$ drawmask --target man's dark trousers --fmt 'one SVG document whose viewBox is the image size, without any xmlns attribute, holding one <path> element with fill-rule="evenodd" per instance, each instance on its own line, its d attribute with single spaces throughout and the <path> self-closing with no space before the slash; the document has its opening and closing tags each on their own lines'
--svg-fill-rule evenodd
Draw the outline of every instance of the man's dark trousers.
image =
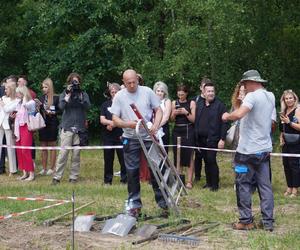
<svg viewBox="0 0 300 250">
<path fill-rule="evenodd" d="M 204 159 L 205 165 L 206 183 L 207 187 L 212 188 L 210 189 L 217 190 L 219 187 L 219 169 L 216 158 L 217 153 L 216 151 L 206 150 L 202 150 L 202 154 Z M 198 142 L 200 147 L 213 148 L 217 148 L 218 146 L 218 142 L 209 141 L 208 142 L 207 137 L 198 137 Z"/>
<path fill-rule="evenodd" d="M 124 156 L 125 164 L 127 173 L 128 193 L 128 201 L 132 200 L 133 208 L 141 208 L 142 204 L 140 194 L 140 177 L 139 173 L 140 169 L 140 157 L 142 148 L 141 147 L 140 142 L 136 139 L 123 138 Z M 151 181 L 152 187 L 154 191 L 156 203 L 158 204 L 158 206 L 164 209 L 167 208 L 166 202 L 165 201 L 153 174 L 150 168 L 151 177 Z M 152 142 L 150 141 L 143 141 L 148 151 Z"/>
<path fill-rule="evenodd" d="M 239 210 L 240 216 L 239 221 L 244 224 L 248 224 L 253 222 L 252 210 L 251 209 L 252 206 L 251 199 L 253 187 L 252 188 L 254 178 L 259 192 L 261 210 L 262 214 L 262 221 L 264 226 L 269 228 L 273 228 L 273 216 L 274 200 L 270 178 L 270 174 L 269 161 L 265 161 L 258 166 L 254 166 L 250 164 L 244 164 L 248 169 L 248 173 L 236 173 L 236 187 L 237 205 Z"/>
</svg>

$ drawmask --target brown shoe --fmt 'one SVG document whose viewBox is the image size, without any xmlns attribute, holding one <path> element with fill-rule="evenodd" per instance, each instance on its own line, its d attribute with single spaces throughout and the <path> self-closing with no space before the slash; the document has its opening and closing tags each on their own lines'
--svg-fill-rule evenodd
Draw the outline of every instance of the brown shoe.
<svg viewBox="0 0 300 250">
<path fill-rule="evenodd" d="M 255 227 L 253 223 L 245 224 L 244 224 L 240 222 L 236 223 L 235 222 L 232 226 L 233 229 L 236 230 L 251 230 L 255 229 Z"/>
</svg>

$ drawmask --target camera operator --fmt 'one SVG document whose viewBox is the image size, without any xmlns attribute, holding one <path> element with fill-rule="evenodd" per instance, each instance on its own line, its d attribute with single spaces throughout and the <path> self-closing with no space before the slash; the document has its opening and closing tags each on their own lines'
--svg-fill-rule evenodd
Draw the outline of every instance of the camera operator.
<svg viewBox="0 0 300 250">
<path fill-rule="evenodd" d="M 79 134 L 86 132 L 86 112 L 90 106 L 90 102 L 88 94 L 80 88 L 81 78 L 79 74 L 75 73 L 71 73 L 67 79 L 67 87 L 59 97 L 59 108 L 63 111 L 60 128 L 61 127 L 60 139 L 62 147 L 67 146 L 80 145 L 80 139 Z M 61 149 L 59 153 L 58 158 L 56 162 L 56 169 L 55 173 L 53 177 L 52 184 L 55 185 L 59 183 L 63 175 L 68 158 L 69 150 Z M 70 175 L 69 178 L 69 182 L 73 183 L 77 182 L 79 174 L 80 166 L 80 149 L 73 149 L 72 151 Z"/>
</svg>

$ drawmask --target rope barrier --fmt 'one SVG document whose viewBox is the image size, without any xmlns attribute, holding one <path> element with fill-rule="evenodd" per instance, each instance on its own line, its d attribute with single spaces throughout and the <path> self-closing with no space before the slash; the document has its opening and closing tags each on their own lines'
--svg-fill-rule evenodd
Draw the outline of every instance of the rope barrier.
<svg viewBox="0 0 300 250">
<path fill-rule="evenodd" d="M 6 148 L 25 149 L 47 150 L 71 150 L 75 149 L 84 150 L 115 149 L 122 149 L 123 147 L 122 145 L 118 146 L 20 146 L 10 145 L 12 146 L 5 145 L 1 145 L 0 143 L 0 147 Z M 198 150 L 214 151 L 218 152 L 229 153 L 236 153 L 236 150 L 225 149 L 209 148 L 204 147 L 184 146 L 182 145 L 178 147 L 181 148 L 186 148 Z M 280 153 L 270 153 L 271 156 L 278 157 L 295 157 L 300 158 L 300 154 Z M 164 147 L 176 147 L 179 145 L 164 145 Z"/>
</svg>

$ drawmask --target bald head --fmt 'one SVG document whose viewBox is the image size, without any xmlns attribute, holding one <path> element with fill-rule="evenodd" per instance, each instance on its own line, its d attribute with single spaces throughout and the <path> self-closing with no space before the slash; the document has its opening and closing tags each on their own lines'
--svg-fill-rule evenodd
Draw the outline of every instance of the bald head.
<svg viewBox="0 0 300 250">
<path fill-rule="evenodd" d="M 123 82 L 127 90 L 132 93 L 136 92 L 138 85 L 138 79 L 136 71 L 131 69 L 127 69 L 129 70 L 124 71 L 123 76 Z"/>
</svg>

